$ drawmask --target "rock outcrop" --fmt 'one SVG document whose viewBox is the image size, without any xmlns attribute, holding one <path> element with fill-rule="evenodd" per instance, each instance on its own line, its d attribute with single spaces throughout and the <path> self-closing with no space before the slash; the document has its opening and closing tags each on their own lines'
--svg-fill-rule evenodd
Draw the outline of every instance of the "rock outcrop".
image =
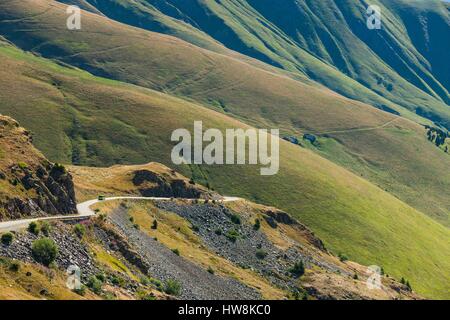
<svg viewBox="0 0 450 320">
<path fill-rule="evenodd" d="M 8 117 L 0 116 L 0 220 L 18 219 L 25 216 L 38 216 L 76 213 L 76 204 L 74 186 L 71 176 L 62 165 L 49 162 L 42 154 L 33 147 L 31 133 L 20 127 L 16 121 Z"/>
</svg>

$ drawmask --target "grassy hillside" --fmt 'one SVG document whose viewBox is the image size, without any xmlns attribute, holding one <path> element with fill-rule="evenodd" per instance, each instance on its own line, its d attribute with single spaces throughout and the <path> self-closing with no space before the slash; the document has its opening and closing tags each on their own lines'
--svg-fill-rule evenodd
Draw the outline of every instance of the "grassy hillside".
<svg viewBox="0 0 450 320">
<path fill-rule="evenodd" d="M 449 88 L 450 65 L 445 57 L 449 49 L 450 16 L 441 0 L 425 1 L 415 1 L 391 0 L 370 2 L 382 7 L 383 25 L 380 31 L 369 31 L 366 26 L 366 2 L 359 0 L 349 0 L 337 2 L 329 0 L 317 2 L 286 0 L 281 4 L 267 0 L 226 0 L 219 3 L 215 1 L 145 0 L 129 1 L 107 0 L 88 0 L 108 17 L 142 28 L 174 35 L 201 46 L 213 48 L 194 39 L 180 27 L 187 26 L 197 29 L 197 34 L 207 34 L 227 47 L 281 68 L 305 75 L 346 96 L 370 103 L 382 109 L 391 108 L 381 97 L 449 128 L 449 112 L 446 106 L 450 103 Z M 408 115 L 404 109 L 393 106 L 395 110 Z"/>
<path fill-rule="evenodd" d="M 450 230 L 444 227 L 375 186 L 307 150 L 286 142 L 281 142 L 280 174 L 270 177 L 259 176 L 259 168 L 250 166 L 179 167 L 180 171 L 228 195 L 238 195 L 276 206 L 288 211 L 312 228 L 325 242 L 328 248 L 337 253 L 341 252 L 360 263 L 382 265 L 389 274 L 399 278 L 403 276 L 409 279 L 417 291 L 428 296 L 439 297 L 448 297 L 448 273 L 450 262 L 446 254 L 449 250 Z M 21 51 L 5 44 L 0 50 L 2 69 L 1 81 L 2 91 L 0 108 L 2 113 L 12 114 L 29 127 L 34 133 L 36 144 L 50 156 L 64 162 L 75 160 L 85 163 L 108 163 L 156 161 L 171 165 L 169 136 L 174 128 L 191 128 L 193 120 L 204 120 L 205 127 L 230 128 L 246 126 L 224 114 L 157 92 L 96 77 L 79 70 L 65 67 Z"/>
<path fill-rule="evenodd" d="M 90 13 L 83 14 L 83 30 L 72 33 L 65 28 L 65 7 L 53 1 L 10 1 L 1 5 L 0 24 L 3 35 L 23 48 L 85 69 L 97 75 L 116 79 L 180 96 L 257 127 L 268 128 L 280 128 L 283 134 L 300 137 L 305 133 L 314 133 L 320 138 L 315 146 L 305 145 L 381 187 L 449 227 L 450 198 L 442 190 L 450 189 L 450 157 L 426 139 L 426 132 L 423 127 L 361 103 L 346 99 L 324 88 L 294 80 L 281 74 L 258 68 L 237 58 L 201 49 L 178 39 L 129 27 Z M 122 117 L 116 117 L 113 124 L 105 123 L 92 133 L 81 127 L 70 106 L 70 96 L 58 96 L 58 100 L 52 99 L 50 112 L 60 112 L 56 106 L 69 103 L 68 111 L 62 115 L 70 119 L 64 124 L 58 123 L 60 131 L 70 132 L 67 137 L 58 136 L 54 138 L 65 152 L 55 152 L 54 143 L 41 138 L 42 147 L 49 155 L 61 159 L 69 156 L 73 163 L 105 165 L 130 161 L 141 163 L 150 160 L 138 152 L 143 145 L 153 150 L 145 134 L 154 134 L 150 127 L 142 132 L 133 132 L 132 127 L 147 117 L 141 110 L 134 120 L 125 121 Z M 38 118 L 31 116 L 49 109 L 49 105 L 35 101 L 33 110 L 18 115 L 16 104 L 29 100 L 26 95 L 9 95 L 14 92 L 10 90 L 5 92 L 4 112 L 9 112 L 30 124 Z M 119 146 L 100 141 L 109 139 L 102 131 L 109 125 L 121 129 L 116 132 Z M 85 105 L 94 100 L 96 105 L 103 103 L 97 96 L 82 100 Z M 85 117 L 90 121 L 100 117 L 85 110 Z M 8 70 L 2 83 L 10 89 Z M 52 87 L 38 88 L 48 93 Z M 132 142 L 131 135 L 136 135 L 140 138 Z M 327 75 L 335 69 L 328 67 Z M 103 154 L 96 149 L 109 151 Z M 33 95 L 36 89 L 31 89 Z"/>
</svg>

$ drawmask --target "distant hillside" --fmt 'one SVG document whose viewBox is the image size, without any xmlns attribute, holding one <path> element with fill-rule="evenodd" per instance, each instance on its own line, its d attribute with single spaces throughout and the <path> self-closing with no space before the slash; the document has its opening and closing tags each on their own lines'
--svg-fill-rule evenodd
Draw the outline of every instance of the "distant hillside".
<svg viewBox="0 0 450 320">
<path fill-rule="evenodd" d="M 286 0 L 281 3 L 268 0 L 229 0 L 218 3 L 214 1 L 152 0 L 124 1 L 110 0 L 87 0 L 103 13 L 112 18 L 141 28 L 175 35 L 193 43 L 213 48 L 204 41 L 200 42 L 192 34 L 192 29 L 198 30 L 197 34 L 205 33 L 229 48 L 281 68 L 307 76 L 346 96 L 366 102 L 383 109 L 393 108 L 402 114 L 409 115 L 401 106 L 450 129 L 450 113 L 447 106 L 450 102 L 450 64 L 447 58 L 450 47 L 450 14 L 440 0 L 415 1 L 399 0 L 372 1 L 371 4 L 380 6 L 382 10 L 382 30 L 369 31 L 366 26 L 366 17 L 367 4 L 361 0 L 332 1 L 328 0 L 318 2 Z M 380 98 L 387 98 L 394 106 Z"/>
</svg>

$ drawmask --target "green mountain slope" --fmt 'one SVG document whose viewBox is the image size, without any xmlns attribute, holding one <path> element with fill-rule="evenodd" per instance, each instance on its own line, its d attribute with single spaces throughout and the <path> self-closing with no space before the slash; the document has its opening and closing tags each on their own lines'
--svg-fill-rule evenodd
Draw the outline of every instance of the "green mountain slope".
<svg viewBox="0 0 450 320">
<path fill-rule="evenodd" d="M 90 13 L 83 14 L 83 29 L 77 33 L 65 29 L 65 7 L 52 1 L 10 1 L 0 4 L 0 25 L 3 36 L 23 48 L 85 69 L 97 75 L 111 78 L 170 93 L 206 106 L 236 118 L 250 125 L 265 128 L 281 128 L 283 134 L 300 136 L 305 133 L 315 133 L 319 141 L 313 146 L 304 144 L 310 148 L 367 179 L 449 227 L 450 198 L 442 191 L 450 189 L 450 156 L 427 140 L 425 128 L 361 103 L 346 99 L 331 91 L 256 67 L 237 58 L 201 49 L 178 39 L 125 26 Z M 75 163 L 104 165 L 126 160 L 135 162 L 145 160 L 125 153 L 118 157 L 100 157 L 92 150 L 79 157 L 72 157 Z"/>
<path fill-rule="evenodd" d="M 446 228 L 373 185 L 307 150 L 298 147 L 286 142 L 281 142 L 280 174 L 270 177 L 260 177 L 258 168 L 251 166 L 231 166 L 179 167 L 182 172 L 195 176 L 197 181 L 207 181 L 213 187 L 226 194 L 234 194 L 260 200 L 261 202 L 279 205 L 313 228 L 331 250 L 344 253 L 352 259 L 366 263 L 382 265 L 391 276 L 408 278 L 417 291 L 431 297 L 443 298 L 448 297 L 448 273 L 450 262 L 446 254 L 450 249 L 450 230 Z M 54 62 L 25 53 L 9 45 L 3 44 L 0 48 L 0 93 L 0 112 L 14 115 L 31 128 L 34 133 L 36 144 L 52 157 L 69 163 L 75 155 L 87 163 L 109 162 L 140 162 L 152 160 L 170 164 L 169 158 L 171 146 L 167 142 L 173 129 L 183 127 L 190 128 L 194 120 L 203 119 L 205 126 L 221 128 L 241 127 L 245 125 L 225 115 L 194 104 L 153 91 L 96 77 L 79 70 L 62 66 Z"/>
<path fill-rule="evenodd" d="M 180 0 L 142 0 L 128 1 L 106 0 L 88 0 L 106 15 L 122 22 L 160 32 L 174 34 L 172 26 L 162 26 L 161 14 L 179 21 L 179 25 L 188 24 L 209 35 L 229 48 L 282 68 L 303 74 L 346 96 L 366 102 L 385 110 L 393 110 L 408 115 L 400 106 L 450 129 L 449 92 L 450 63 L 446 57 L 450 48 L 448 40 L 450 36 L 450 16 L 441 0 L 423 1 L 387 0 L 370 2 L 382 8 L 382 30 L 369 31 L 366 26 L 366 11 L 368 4 L 361 0 L 331 1 L 300 1 L 288 0 L 280 2 L 265 0 L 226 0 L 219 3 L 211 0 L 184 1 Z M 387 98 L 393 105 L 383 101 L 382 97 Z M 183 39 L 190 41 L 190 37 L 184 34 Z M 339 72 L 331 70 L 327 66 L 335 67 Z M 153 23 L 156 18 L 159 22 L 158 27 Z"/>
</svg>

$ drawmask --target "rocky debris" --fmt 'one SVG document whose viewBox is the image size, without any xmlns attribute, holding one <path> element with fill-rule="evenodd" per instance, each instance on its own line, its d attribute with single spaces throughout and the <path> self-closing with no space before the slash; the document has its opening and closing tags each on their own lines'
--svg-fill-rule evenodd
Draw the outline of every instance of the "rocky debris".
<svg viewBox="0 0 450 320">
<path fill-rule="evenodd" d="M 144 233 L 133 227 L 125 208 L 119 207 L 109 218 L 112 224 L 119 230 L 123 237 L 142 257 L 148 266 L 148 275 L 164 282 L 170 279 L 178 281 L 181 285 L 181 293 L 180 298 L 193 300 L 218 299 L 234 300 L 241 299 L 261 299 L 260 295 L 256 290 L 249 287 L 234 279 L 219 276 L 208 273 L 207 271 L 182 257 L 175 254 L 169 249 Z"/>
<path fill-rule="evenodd" d="M 168 179 L 162 175 L 156 173 L 148 170 L 138 170 L 134 172 L 134 176 L 132 180 L 133 184 L 138 187 L 141 194 L 147 197 L 163 197 L 186 198 L 198 198 L 207 196 L 209 193 L 182 179 Z"/>
<path fill-rule="evenodd" d="M 69 227 L 61 223 L 59 223 L 52 227 L 49 238 L 53 239 L 58 247 L 59 253 L 55 262 L 60 269 L 65 270 L 70 266 L 75 265 L 81 269 L 81 274 L 83 282 L 85 282 L 92 276 L 97 274 L 99 270 L 89 252 L 87 247 L 72 233 Z M 43 237 L 42 235 L 37 236 L 29 232 L 23 232 L 21 233 L 17 233 L 12 244 L 8 246 L 0 244 L 0 256 L 32 263 L 36 263 L 32 255 L 32 245 L 35 240 Z"/>
<path fill-rule="evenodd" d="M 264 211 L 264 218 L 269 225 L 273 228 L 277 228 L 277 223 L 293 226 L 299 233 L 313 245 L 317 248 L 323 251 L 327 251 L 326 250 L 325 246 L 322 240 L 315 236 L 315 234 L 304 225 L 300 223 L 294 219 L 287 213 L 283 211 L 275 209 L 271 210 Z"/>
<path fill-rule="evenodd" d="M 315 259 L 306 250 L 302 251 L 300 247 L 292 247 L 286 250 L 282 250 L 274 246 L 263 232 L 254 230 L 253 226 L 242 222 L 238 224 L 232 221 L 233 212 L 221 204 L 217 205 L 211 204 L 182 204 L 174 202 L 158 202 L 157 205 L 160 209 L 173 212 L 186 219 L 193 225 L 193 231 L 202 238 L 206 246 L 221 256 L 244 268 L 251 268 L 267 278 L 276 286 L 290 290 L 296 287 L 296 282 L 288 270 L 296 263 L 301 260 L 308 269 L 317 266 L 331 272 L 339 272 L 346 275 L 346 272 L 339 267 L 329 263 Z M 267 216 L 274 220 L 278 219 L 279 223 L 287 222 L 300 228 L 303 226 L 290 218 L 286 213 L 270 211 Z"/>
<path fill-rule="evenodd" d="M 119 252 L 129 263 L 137 267 L 143 274 L 147 274 L 150 267 L 149 265 L 142 256 L 142 255 L 132 248 L 123 236 L 117 232 L 113 228 L 106 226 L 98 227 L 100 226 L 95 226 L 94 231 L 97 238 L 101 240 L 105 247 L 110 250 L 115 252 Z"/>
</svg>

